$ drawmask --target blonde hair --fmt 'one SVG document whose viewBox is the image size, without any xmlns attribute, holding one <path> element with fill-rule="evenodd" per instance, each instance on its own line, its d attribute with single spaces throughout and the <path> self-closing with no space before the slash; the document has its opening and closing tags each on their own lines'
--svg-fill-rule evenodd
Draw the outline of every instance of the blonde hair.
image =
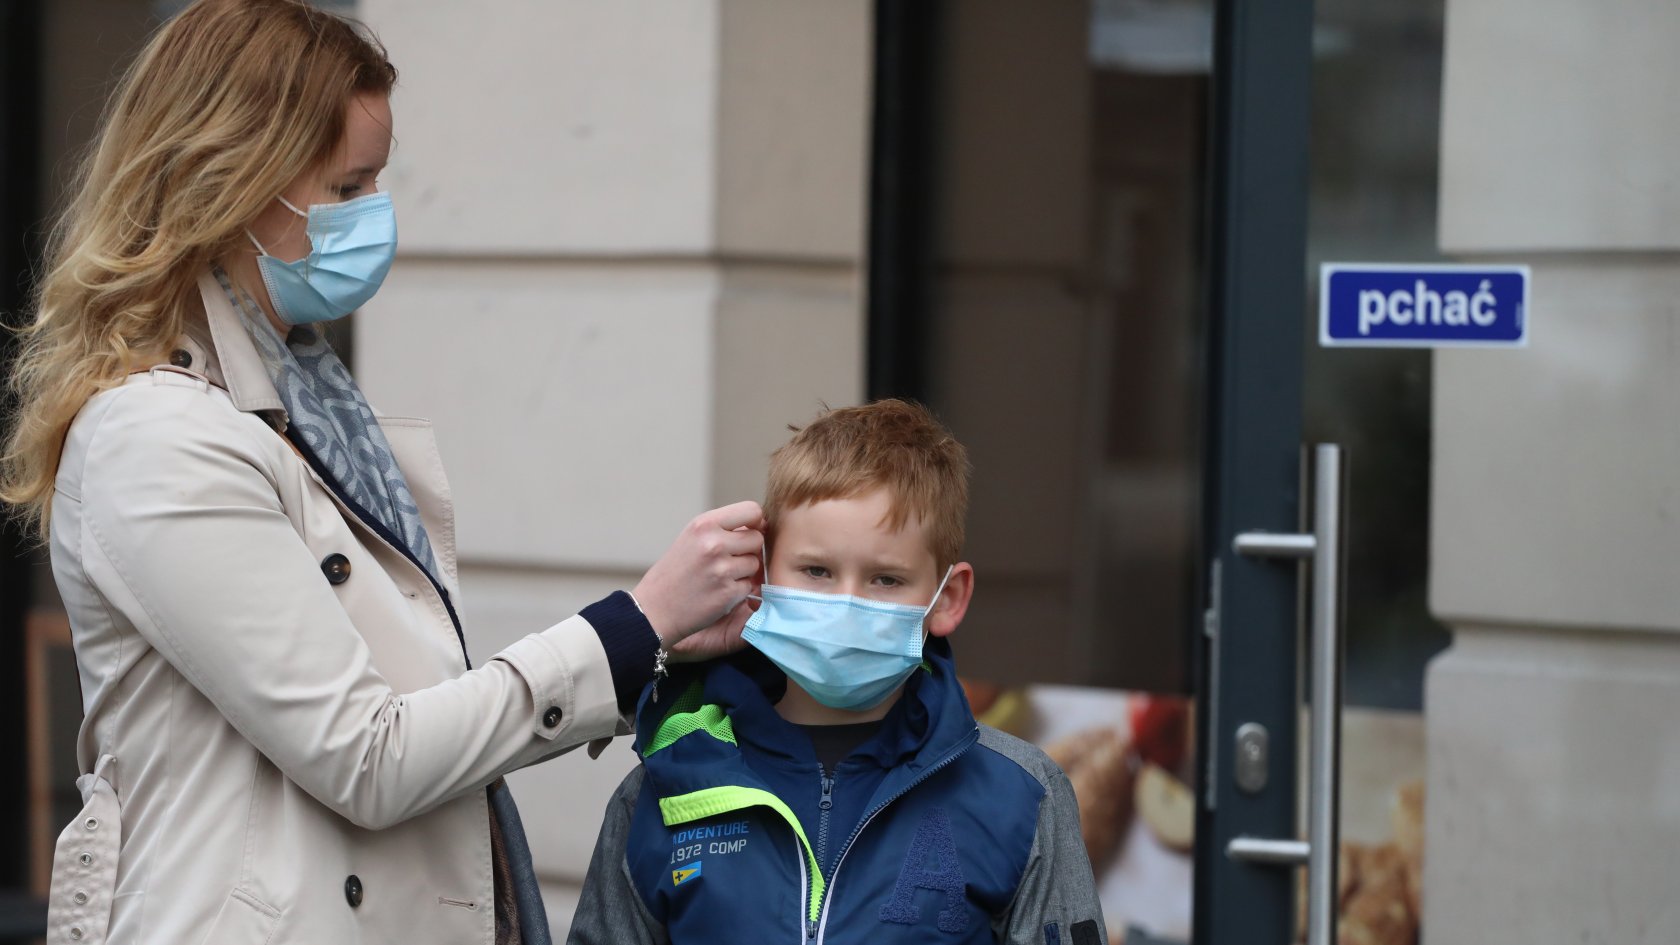
<svg viewBox="0 0 1680 945">
<path fill-rule="evenodd" d="M 156 31 L 123 78 L 104 114 L 101 131 L 79 171 L 71 202 L 56 223 L 10 384 L 18 400 L 0 459 L 0 495 L 44 538 L 50 526 L 50 502 L 64 438 L 74 417 L 90 397 L 121 382 L 138 358 L 156 356 L 176 342 L 195 304 L 199 274 L 241 243 L 245 229 L 290 182 L 328 159 L 344 135 L 347 107 L 358 93 L 389 94 L 397 75 L 382 46 L 363 26 L 294 0 L 198 0 Z"/>
<path fill-rule="evenodd" d="M 788 510 L 824 500 L 852 498 L 881 487 L 887 490 L 891 504 L 883 525 L 895 531 L 914 518 L 922 524 L 927 542 L 940 571 L 959 561 L 965 537 L 970 467 L 965 448 L 921 405 L 890 398 L 858 407 L 826 410 L 772 454 L 765 501 L 765 513 L 772 539 L 781 516 Z"/>
</svg>

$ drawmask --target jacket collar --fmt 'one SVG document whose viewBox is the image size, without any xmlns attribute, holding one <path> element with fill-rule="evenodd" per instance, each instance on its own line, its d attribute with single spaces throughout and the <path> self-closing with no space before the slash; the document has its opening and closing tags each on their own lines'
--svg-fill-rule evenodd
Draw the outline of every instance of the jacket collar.
<svg viewBox="0 0 1680 945">
<path fill-rule="evenodd" d="M 198 283 L 203 311 L 203 321 L 191 320 L 177 346 L 189 354 L 191 359 L 188 369 L 203 375 L 227 391 L 238 409 L 247 412 L 274 412 L 284 426 L 285 410 L 257 349 L 233 304 L 211 270 L 200 273 Z"/>
<path fill-rule="evenodd" d="M 205 270 L 198 279 L 203 311 L 202 320 L 191 319 L 177 345 L 192 358 L 187 368 L 227 391 L 237 410 L 261 414 L 280 432 L 288 427 L 288 414 L 241 316 L 211 270 Z M 429 421 L 385 416 L 374 410 L 395 459 L 408 482 L 433 545 L 440 571 L 439 578 L 452 596 L 458 593 L 453 501 Z M 313 469 L 309 474 L 319 480 Z"/>
<path fill-rule="evenodd" d="M 654 685 L 644 691 L 638 710 L 636 749 L 643 760 L 651 784 L 660 796 L 680 795 L 724 784 L 756 783 L 742 756 L 740 743 L 747 743 L 758 753 L 789 764 L 811 764 L 808 737 L 774 710 L 787 685 L 786 676 L 757 651 L 749 649 L 729 659 L 683 668 L 656 686 L 660 701 L 653 701 Z M 931 637 L 924 651 L 924 668 L 912 676 L 899 700 L 883 720 L 880 732 L 856 754 L 908 778 L 972 743 L 978 727 L 957 676 L 949 641 Z"/>
</svg>

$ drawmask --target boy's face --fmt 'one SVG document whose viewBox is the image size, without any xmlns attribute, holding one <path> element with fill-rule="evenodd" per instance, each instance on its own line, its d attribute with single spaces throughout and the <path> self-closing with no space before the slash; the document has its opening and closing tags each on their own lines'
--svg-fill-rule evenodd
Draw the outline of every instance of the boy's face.
<svg viewBox="0 0 1680 945">
<path fill-rule="evenodd" d="M 887 491 L 879 488 L 852 498 L 823 500 L 782 512 L 770 556 L 768 582 L 775 585 L 830 594 L 840 594 L 906 605 L 928 606 L 943 576 L 925 538 L 923 523 L 913 517 L 898 530 L 891 530 L 886 522 L 891 500 Z M 963 615 L 972 586 L 972 568 L 966 563 L 958 564 L 927 625 L 932 634 L 942 636 L 953 631 Z"/>
</svg>

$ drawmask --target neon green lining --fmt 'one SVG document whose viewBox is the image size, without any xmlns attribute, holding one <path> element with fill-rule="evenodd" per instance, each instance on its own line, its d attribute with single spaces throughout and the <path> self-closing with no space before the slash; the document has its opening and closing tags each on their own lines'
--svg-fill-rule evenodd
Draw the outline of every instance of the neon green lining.
<svg viewBox="0 0 1680 945">
<path fill-rule="evenodd" d="M 668 714 L 661 723 L 643 753 L 645 758 L 670 745 L 684 736 L 696 731 L 705 731 L 721 741 L 736 745 L 732 724 L 722 707 L 715 705 L 702 705 L 702 685 L 697 679 L 674 701 Z"/>
<path fill-rule="evenodd" d="M 720 786 L 673 797 L 661 798 L 659 804 L 665 826 L 672 826 L 756 806 L 767 806 L 782 817 L 794 830 L 807 857 L 810 880 L 810 899 L 808 907 L 808 920 L 814 922 L 819 918 L 825 883 L 808 839 L 797 818 L 782 800 L 771 793 L 760 789 L 735 786 Z"/>
<path fill-rule="evenodd" d="M 674 713 L 663 722 L 650 743 L 644 756 L 649 756 L 673 743 L 682 737 L 697 731 L 705 731 L 718 740 L 732 744 L 736 743 L 731 721 L 719 705 L 704 705 L 692 712 Z"/>
</svg>

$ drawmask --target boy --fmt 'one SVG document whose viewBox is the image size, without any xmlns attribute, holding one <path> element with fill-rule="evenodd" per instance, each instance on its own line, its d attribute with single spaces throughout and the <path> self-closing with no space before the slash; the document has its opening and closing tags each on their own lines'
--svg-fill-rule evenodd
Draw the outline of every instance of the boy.
<svg viewBox="0 0 1680 945">
<path fill-rule="evenodd" d="M 765 507 L 770 552 L 762 601 L 742 635 L 752 647 L 725 661 L 676 668 L 641 697 L 635 746 L 643 760 L 610 802 L 571 931 L 573 945 L 645 943 L 803 943 L 996 942 L 1079 945 L 1107 943 L 1069 781 L 1036 747 L 976 723 L 955 674 L 948 638 L 964 617 L 973 589 L 973 568 L 960 558 L 968 493 L 966 452 L 924 409 L 899 400 L 825 412 L 772 455 Z"/>
</svg>

